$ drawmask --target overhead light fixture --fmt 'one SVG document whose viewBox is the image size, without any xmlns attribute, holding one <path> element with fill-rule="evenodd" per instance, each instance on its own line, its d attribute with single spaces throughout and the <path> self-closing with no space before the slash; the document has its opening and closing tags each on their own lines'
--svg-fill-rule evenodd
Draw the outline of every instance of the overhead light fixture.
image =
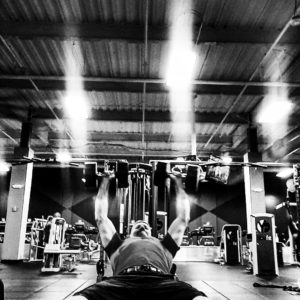
<svg viewBox="0 0 300 300">
<path fill-rule="evenodd" d="M 286 178 L 290 177 L 293 173 L 293 168 L 284 168 L 284 169 L 277 173 L 276 176 L 282 178 Z"/>
<path fill-rule="evenodd" d="M 69 117 L 74 120 L 87 119 L 88 117 L 88 111 L 86 98 L 82 90 L 71 90 L 66 92 L 68 93 L 67 94 L 64 100 L 66 111 Z"/>
<path fill-rule="evenodd" d="M 65 151 L 63 151 L 56 154 L 56 161 L 63 163 L 68 163 L 70 162 L 72 158 L 69 152 Z"/>
<path fill-rule="evenodd" d="M 78 120 L 84 120 L 88 118 L 89 113 L 88 100 L 86 94 L 84 90 L 83 81 L 81 74 L 80 65 L 84 64 L 83 56 L 81 52 L 79 43 L 73 40 L 72 46 L 67 43 L 64 50 L 65 54 L 65 60 L 66 88 L 66 93 L 64 96 L 63 102 L 66 115 L 70 117 L 71 120 L 78 122 Z M 80 125 L 76 128 L 80 127 Z"/>
<path fill-rule="evenodd" d="M 230 164 L 232 161 L 232 157 L 228 156 L 223 156 L 225 157 L 222 157 L 223 162 L 226 164 Z"/>
<path fill-rule="evenodd" d="M 0 172 L 3 173 L 8 172 L 10 168 L 9 169 L 9 165 L 5 162 L 0 162 Z"/>
<path fill-rule="evenodd" d="M 297 0 L 295 0 L 294 13 L 294 14 L 290 21 L 290 25 L 293 26 L 299 26 L 300 24 L 300 14 L 298 13 L 297 12 Z"/>
<path fill-rule="evenodd" d="M 261 109 L 258 114 L 257 121 L 260 123 L 277 123 L 286 119 L 290 113 L 293 107 L 293 103 L 291 102 L 287 99 L 286 98 L 274 95 L 270 95 L 265 97 L 261 106 Z"/>
<path fill-rule="evenodd" d="M 181 45 L 177 45 L 176 49 L 172 49 L 167 70 L 166 79 L 166 85 L 170 87 L 170 88 L 179 89 L 185 88 L 191 84 L 193 76 L 195 63 L 196 59 L 196 54 L 193 50 L 187 49 Z"/>
</svg>

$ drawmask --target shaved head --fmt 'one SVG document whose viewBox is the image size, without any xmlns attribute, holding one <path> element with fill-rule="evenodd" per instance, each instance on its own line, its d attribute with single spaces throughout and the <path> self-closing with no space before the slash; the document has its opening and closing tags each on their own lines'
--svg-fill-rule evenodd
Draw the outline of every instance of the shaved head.
<svg viewBox="0 0 300 300">
<path fill-rule="evenodd" d="M 131 229 L 130 236 L 131 237 L 150 237 L 151 235 L 151 228 L 149 224 L 145 221 L 141 220 L 139 220 L 135 222 Z"/>
</svg>

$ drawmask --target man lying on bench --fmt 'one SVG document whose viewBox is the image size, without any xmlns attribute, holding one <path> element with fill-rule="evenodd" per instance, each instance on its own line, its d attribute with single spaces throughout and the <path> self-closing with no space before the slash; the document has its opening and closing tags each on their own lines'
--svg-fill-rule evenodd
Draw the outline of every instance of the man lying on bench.
<svg viewBox="0 0 300 300">
<path fill-rule="evenodd" d="M 75 294 L 72 299 L 81 300 L 86 299 L 90 300 L 99 299 L 109 300 L 126 299 L 130 300 L 139 299 L 167 300 L 170 299 L 174 300 L 178 299 L 182 300 L 203 299 L 206 295 L 183 281 L 176 280 L 171 272 L 173 258 L 179 249 L 190 215 L 190 204 L 186 194 L 175 177 L 174 178 L 177 192 L 176 195 L 176 206 L 177 216 L 170 226 L 166 235 L 161 241 L 156 238 L 151 236 L 151 229 L 149 224 L 144 221 L 137 221 L 133 226 L 129 237 L 124 240 L 120 238 L 112 222 L 108 217 L 108 191 L 110 182 L 109 178 L 104 178 L 98 192 L 95 203 L 95 216 L 101 239 L 106 252 L 110 259 L 113 275 Z"/>
</svg>

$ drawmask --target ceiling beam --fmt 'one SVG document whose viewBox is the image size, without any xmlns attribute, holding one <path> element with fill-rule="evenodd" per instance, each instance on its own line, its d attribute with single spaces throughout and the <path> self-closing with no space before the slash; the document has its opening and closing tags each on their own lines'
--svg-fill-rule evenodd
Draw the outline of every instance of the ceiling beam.
<svg viewBox="0 0 300 300">
<path fill-rule="evenodd" d="M 25 89 L 35 89 L 32 82 L 41 90 L 66 90 L 66 81 L 82 81 L 84 90 L 89 91 L 99 91 L 124 92 L 143 93 L 143 84 L 147 83 L 147 93 L 167 93 L 169 92 L 164 79 L 138 78 L 112 78 L 90 77 L 75 77 L 53 76 L 41 76 L 19 75 L 2 74 L 0 77 L 0 88 Z M 300 96 L 300 82 L 256 82 L 234 81 L 195 80 L 193 81 L 193 92 L 197 94 L 212 94 L 237 95 L 246 84 L 248 86 L 243 95 L 264 95 L 268 93 L 271 88 L 281 89 L 286 91 L 286 88 L 293 88 L 293 96 Z"/>
<path fill-rule="evenodd" d="M 115 24 L 91 23 L 80 24 L 52 23 L 31 23 L 9 22 L 0 22 L 0 35 L 7 37 L 14 36 L 25 39 L 33 39 L 39 37 L 60 38 L 64 39 L 69 38 L 105 40 L 122 40 L 144 42 L 144 25 L 132 24 Z M 269 30 L 249 28 L 216 28 L 205 26 L 201 28 L 201 34 L 197 43 L 272 43 L 278 35 L 278 29 L 273 29 Z M 170 26 L 159 25 L 157 26 L 148 26 L 148 41 L 161 41 L 170 39 Z M 299 44 L 300 29 L 297 27 L 291 27 L 279 43 L 292 44 Z M 195 25 L 193 29 L 193 37 L 196 41 L 200 25 Z"/>
<path fill-rule="evenodd" d="M 142 122 L 142 117 L 143 115 L 142 110 L 121 110 L 91 109 L 90 111 L 88 120 L 101 121 L 113 121 L 117 122 L 121 121 L 126 122 Z M 25 120 L 27 116 L 26 106 L 20 107 L 14 107 L 13 104 L 6 106 L 4 102 L 0 107 L 0 116 L 3 119 L 8 119 L 21 122 Z M 174 118 L 170 111 L 159 111 L 145 110 L 145 122 L 173 122 Z M 194 119 L 196 123 L 219 123 L 224 117 L 226 113 L 198 112 L 199 111 L 193 113 Z M 224 122 L 225 124 L 248 125 L 249 123 L 249 113 L 230 113 Z M 33 122 L 37 123 L 46 119 L 51 120 L 57 119 L 49 109 L 32 108 L 32 112 Z M 297 126 L 299 123 L 299 114 L 295 114 L 290 116 L 289 122 L 290 126 Z M 66 120 L 68 119 L 63 110 L 55 108 L 52 110 L 58 118 Z M 176 115 L 176 121 L 186 121 L 186 117 L 179 112 Z"/>
<path fill-rule="evenodd" d="M 130 160 L 140 156 L 145 158 L 154 157 L 161 159 L 171 156 L 176 157 L 184 155 L 188 155 L 188 150 L 182 150 L 178 149 L 173 151 L 167 148 L 161 149 L 154 149 L 155 142 L 164 143 L 170 146 L 170 142 L 162 141 L 156 141 L 160 138 L 166 139 L 166 135 L 162 134 L 154 135 L 146 135 L 146 139 L 153 139 L 152 141 L 146 140 L 146 142 L 154 143 L 151 147 L 149 146 L 146 152 L 142 154 L 141 149 L 129 145 L 133 142 L 136 146 L 136 142 L 140 142 L 141 135 L 136 133 L 132 134 L 127 132 L 123 138 L 121 137 L 125 134 L 97 133 L 92 133 L 90 137 L 93 138 L 98 138 L 102 140 L 88 142 L 84 154 L 87 159 L 100 158 L 104 159 L 106 157 L 112 159 L 118 157 L 126 157 Z M 63 137 L 63 136 L 54 132 L 50 132 L 49 137 L 49 144 L 43 146 L 33 137 L 31 148 L 34 149 L 35 157 L 53 157 L 53 156 L 61 143 L 68 144 L 71 142 L 67 136 Z M 300 148 L 297 148 L 292 151 L 284 151 L 284 153 L 277 153 L 275 158 L 279 161 L 284 161 L 285 156 L 289 161 L 291 163 L 298 163 L 299 161 Z M 13 158 L 13 152 L 15 145 L 10 141 L 6 144 L 7 137 L 0 137 L 3 145 L 0 152 L 4 159 Z M 229 154 L 237 159 L 241 159 L 242 155 L 247 152 L 247 148 L 244 144 L 235 149 L 229 150 Z M 231 138 L 228 136 L 224 137 L 217 137 L 215 143 L 214 141 L 210 144 L 225 143 L 230 142 Z M 197 152 L 197 156 L 208 156 L 210 154 L 221 155 L 214 151 L 202 151 L 200 148 Z M 208 137 L 204 135 L 197 135 L 197 141 L 200 145 L 202 141 Z M 71 148 L 70 149 L 75 158 L 77 156 L 82 158 L 82 154 Z M 263 152 L 266 161 L 269 161 L 270 157 L 271 157 L 269 153 Z M 132 136 L 127 141 L 125 137 L 131 135 Z M 109 143 L 106 143 L 106 138 L 109 138 Z M 182 144 L 187 144 L 183 140 Z"/>
<path fill-rule="evenodd" d="M 185 154 L 172 151 L 156 151 L 152 150 L 147 152 L 137 151 L 125 152 L 127 151 L 120 152 L 113 149 L 106 150 L 102 149 L 98 149 L 95 153 L 88 153 L 88 157 L 84 158 L 77 153 L 72 153 L 72 162 L 76 164 L 77 163 L 82 163 L 86 161 L 99 162 L 103 163 L 103 160 L 109 159 L 113 160 L 120 159 L 125 159 L 129 162 L 135 163 L 140 162 L 148 163 L 152 160 L 171 160 L 175 159 L 180 156 L 186 156 L 190 153 Z M 35 162 L 34 167 L 42 166 L 43 167 L 55 166 L 58 167 L 71 167 L 72 165 L 67 164 L 63 164 L 59 165 L 51 162 L 54 159 L 55 155 L 50 149 L 37 148 L 33 151 L 35 152 L 35 157 L 50 160 L 49 163 L 45 162 Z M 9 162 L 16 163 L 20 160 L 14 158 L 12 150 L 8 152 L 0 149 L 0 154 L 3 159 Z M 211 154 L 210 152 L 204 152 L 198 155 L 198 157 L 204 160 L 208 160 Z M 238 159 L 241 157 L 237 156 L 235 157 Z"/>
<path fill-rule="evenodd" d="M 90 114 L 89 120 L 104 121 L 113 121 L 136 122 L 142 122 L 142 110 L 109 110 L 91 109 Z M 170 111 L 145 111 L 145 122 L 172 122 L 173 120 L 172 115 Z M 194 115 L 196 123 L 217 123 L 223 118 L 224 114 L 222 113 L 205 113 L 195 112 Z M 52 113 L 47 109 L 32 109 L 33 122 L 37 122 L 44 119 L 55 119 Z M 248 114 L 242 113 L 231 113 L 228 117 L 225 123 L 238 124 L 248 124 Z M 3 116 L 3 118 L 14 120 L 16 119 L 16 113 L 11 108 L 6 110 L 4 105 L 0 112 L 0 116 Z M 59 119 L 66 119 L 63 110 L 53 109 L 55 113 Z M 176 117 L 177 122 L 181 120 L 180 112 Z M 23 106 L 22 112 L 27 114 Z M 186 121 L 186 117 L 182 117 L 182 121 Z"/>
<path fill-rule="evenodd" d="M 88 132 L 86 138 L 88 142 L 102 142 L 107 141 L 114 142 L 118 141 L 121 142 L 125 141 L 134 142 L 142 141 L 141 133 L 127 133 L 113 132 L 115 133 L 107 132 Z M 166 133 L 156 133 L 158 134 L 150 133 L 145 133 L 145 142 L 166 142 L 164 143 L 173 142 L 178 142 L 183 143 L 190 142 L 190 136 L 188 135 L 180 138 L 180 140 L 176 140 L 172 135 L 170 139 L 170 134 Z M 216 136 L 212 143 L 219 144 L 232 144 L 232 137 L 224 135 L 222 136 Z M 47 135 L 49 140 L 53 140 L 70 139 L 67 135 L 55 132 L 51 132 Z M 196 139 L 198 143 L 204 143 L 208 139 L 208 135 L 197 134 Z"/>
<path fill-rule="evenodd" d="M 132 142 L 141 141 L 141 133 L 133 132 L 87 132 L 86 140 L 89 142 L 119 141 L 120 142 L 125 141 Z M 167 133 L 145 133 L 145 142 L 166 142 L 164 143 L 172 142 L 190 142 L 190 135 L 181 136 L 179 140 L 175 140 L 174 136 Z M 48 142 L 60 140 L 70 140 L 70 137 L 66 133 L 50 131 L 46 131 L 44 142 L 46 142 L 46 137 L 47 135 Z M 21 130 L 0 130 L 0 139 L 6 140 L 8 138 L 19 139 L 21 134 Z M 213 141 L 213 143 L 218 144 L 224 144 L 231 145 L 233 140 L 231 136 L 227 135 L 220 136 L 216 136 Z M 205 143 L 209 136 L 205 134 L 197 134 L 196 139 L 198 143 Z M 33 138 L 38 136 L 33 129 Z M 40 135 L 44 134 L 40 131 Z"/>
<path fill-rule="evenodd" d="M 85 82 L 118 83 L 136 83 L 159 84 L 166 84 L 166 80 L 159 78 L 148 78 L 114 77 L 110 77 L 72 76 L 64 76 L 30 75 L 23 75 L 1 74 L 0 77 L 1 80 L 32 80 L 36 82 L 41 81 L 46 81 L 73 82 Z M 264 87 L 291 87 L 295 88 L 300 87 L 300 82 L 281 82 L 283 81 L 273 82 L 240 81 L 204 80 L 198 80 L 196 79 L 192 81 L 192 85 L 207 85 L 234 86 L 244 86 L 244 85 Z"/>
</svg>

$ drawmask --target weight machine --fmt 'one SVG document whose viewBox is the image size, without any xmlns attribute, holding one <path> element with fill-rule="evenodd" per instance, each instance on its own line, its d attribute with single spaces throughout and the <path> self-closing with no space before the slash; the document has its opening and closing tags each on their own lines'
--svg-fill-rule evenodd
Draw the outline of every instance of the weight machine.
<svg viewBox="0 0 300 300">
<path fill-rule="evenodd" d="M 240 264 L 242 259 L 241 251 L 242 245 L 242 233 L 241 226 L 236 224 L 227 224 L 223 226 L 221 233 L 220 251 L 223 252 L 220 256 L 224 263 L 230 265 Z"/>
<path fill-rule="evenodd" d="M 300 234 L 299 215 L 300 209 L 299 190 L 300 186 L 299 182 L 300 164 L 293 164 L 293 178 L 288 179 L 286 183 L 286 201 L 281 203 L 276 206 L 276 210 L 284 209 L 286 217 L 288 222 L 288 236 L 287 240 L 282 243 L 282 251 L 283 255 L 288 263 L 296 265 L 300 263 Z M 290 202 L 290 193 L 295 195 Z"/>
<path fill-rule="evenodd" d="M 47 221 L 46 219 L 35 218 L 32 224 L 30 235 L 30 246 L 29 261 L 38 261 L 43 260 L 44 252 L 44 231 Z"/>
<path fill-rule="evenodd" d="M 296 258 L 297 262 L 300 262 L 300 190 L 299 192 L 300 186 L 300 164 L 294 164 L 293 167 L 293 179 L 295 187 L 295 191 L 296 209 L 296 220 L 291 220 L 291 222 L 290 227 L 294 226 L 295 237 L 293 241 L 294 243 L 294 249 L 296 254 Z"/>
<path fill-rule="evenodd" d="M 97 163 L 87 163 L 86 168 L 84 172 L 86 187 L 98 187 L 102 177 L 109 176 L 113 177 L 115 179 L 113 191 L 109 191 L 114 194 L 115 198 L 119 199 L 119 203 L 112 203 L 118 211 L 117 223 L 115 221 L 115 226 L 121 235 L 125 235 L 129 232 L 132 222 L 141 219 L 145 220 L 145 213 L 151 201 L 151 185 L 152 165 L 141 163 L 132 163 L 130 164 L 124 160 L 118 161 L 104 161 L 99 173 Z"/>
<path fill-rule="evenodd" d="M 5 231 L 5 227 L 6 223 L 5 219 L 4 219 L 0 221 L 0 243 L 3 243 L 4 239 Z"/>
<path fill-rule="evenodd" d="M 277 253 L 276 249 L 275 228 L 274 214 L 263 213 L 251 215 L 252 234 L 251 251 L 252 254 L 253 272 L 254 275 L 268 275 L 270 276 L 279 275 L 278 266 Z"/>
<path fill-rule="evenodd" d="M 86 227 L 84 223 L 80 219 L 72 226 L 68 228 L 66 232 L 68 236 L 67 238 L 68 242 L 68 250 L 80 250 L 80 254 L 78 258 L 81 262 L 85 261 L 91 261 L 94 254 L 99 252 L 100 244 L 96 241 L 98 233 L 98 231 L 95 227 L 91 228 Z"/>
<path fill-rule="evenodd" d="M 58 272 L 66 268 L 69 272 L 74 269 L 77 260 L 77 256 L 80 254 L 80 250 L 72 250 L 66 249 L 65 242 L 65 233 L 67 226 L 65 219 L 61 218 L 54 218 L 50 215 L 47 219 L 47 222 L 44 229 L 46 236 L 44 252 L 44 264 L 41 270 L 43 272 Z"/>
<path fill-rule="evenodd" d="M 146 216 L 151 200 L 151 183 L 152 169 L 151 165 L 139 163 L 134 164 L 129 164 L 129 196 L 124 206 L 124 229 L 127 229 L 127 233 L 130 232 L 133 221 L 142 220 L 146 220 Z"/>
</svg>

